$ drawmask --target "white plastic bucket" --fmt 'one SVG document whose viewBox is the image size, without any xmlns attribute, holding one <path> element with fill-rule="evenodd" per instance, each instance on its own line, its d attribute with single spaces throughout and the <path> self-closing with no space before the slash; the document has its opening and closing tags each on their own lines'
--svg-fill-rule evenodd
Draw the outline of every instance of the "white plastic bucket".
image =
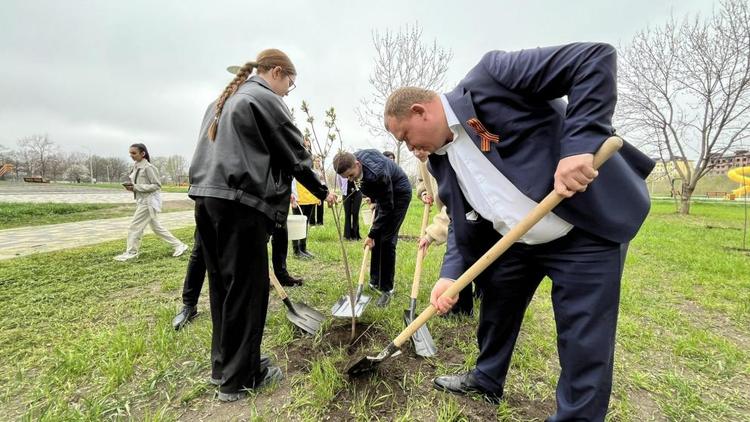
<svg viewBox="0 0 750 422">
<path fill-rule="evenodd" d="M 306 235 L 307 217 L 304 215 L 297 215 L 289 214 L 287 220 L 288 240 L 296 240 L 305 239 Z"/>
</svg>

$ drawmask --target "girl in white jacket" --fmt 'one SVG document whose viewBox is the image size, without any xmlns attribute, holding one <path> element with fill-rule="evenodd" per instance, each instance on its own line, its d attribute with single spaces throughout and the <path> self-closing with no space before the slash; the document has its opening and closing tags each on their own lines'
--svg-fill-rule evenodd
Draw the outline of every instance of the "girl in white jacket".
<svg viewBox="0 0 750 422">
<path fill-rule="evenodd" d="M 161 210 L 161 198 L 160 191 L 161 185 L 158 170 L 150 162 L 150 157 L 144 144 L 137 143 L 130 146 L 129 152 L 130 156 L 135 163 L 132 173 L 129 175 L 130 183 L 124 184 L 126 189 L 133 192 L 136 202 L 136 209 L 128 233 L 127 248 L 124 253 L 113 258 L 118 261 L 126 261 L 137 257 L 144 229 L 149 224 L 154 233 L 163 239 L 174 248 L 173 256 L 177 257 L 183 254 L 189 247 L 172 235 L 168 230 L 164 228 L 158 220 L 158 214 Z"/>
</svg>

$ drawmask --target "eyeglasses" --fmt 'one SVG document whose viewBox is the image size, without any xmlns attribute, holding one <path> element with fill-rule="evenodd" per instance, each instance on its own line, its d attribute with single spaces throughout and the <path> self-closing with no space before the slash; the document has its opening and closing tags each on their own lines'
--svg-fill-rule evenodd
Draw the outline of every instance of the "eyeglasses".
<svg viewBox="0 0 750 422">
<path fill-rule="evenodd" d="M 296 88 L 295 82 L 293 78 L 292 80 L 292 76 L 291 74 L 287 74 L 287 75 L 289 79 L 289 88 L 287 92 L 287 94 Z"/>
</svg>

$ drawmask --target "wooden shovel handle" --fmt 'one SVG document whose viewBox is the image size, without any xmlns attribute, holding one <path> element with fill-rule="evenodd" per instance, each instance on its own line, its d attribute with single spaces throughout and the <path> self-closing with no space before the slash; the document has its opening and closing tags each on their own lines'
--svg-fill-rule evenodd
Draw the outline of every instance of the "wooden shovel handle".
<svg viewBox="0 0 750 422">
<path fill-rule="evenodd" d="M 413 299 L 417 298 L 420 283 L 424 257 L 425 255 L 424 250 L 418 246 L 416 261 L 411 293 L 411 298 Z M 424 204 L 421 229 L 420 232 L 420 238 L 425 236 L 427 225 L 429 221 L 430 211 L 431 206 L 428 204 Z"/>
<path fill-rule="evenodd" d="M 364 249 L 361 266 L 359 275 L 358 284 L 361 287 L 364 283 L 365 273 L 367 264 L 368 256 L 370 251 L 370 247 L 365 245 Z"/>
<path fill-rule="evenodd" d="M 284 300 L 288 297 L 285 291 L 278 280 L 273 272 L 274 271 L 269 271 L 269 275 L 271 283 L 275 289 L 277 293 L 282 300 Z"/>
<path fill-rule="evenodd" d="M 415 299 L 418 295 L 424 258 L 425 254 L 423 249 L 418 247 L 411 293 L 411 298 Z M 425 162 L 419 161 L 419 170 L 426 189 L 427 194 L 434 199 L 432 188 L 431 177 L 427 169 Z M 420 233 L 420 238 L 425 236 L 426 232 L 426 228 L 428 224 L 431 205 L 427 204 L 424 204 Z"/>
<path fill-rule="evenodd" d="M 443 293 L 440 297 L 454 297 L 511 246 L 565 198 L 553 190 L 530 212 L 515 226 L 494 245 L 467 270 Z M 436 308 L 430 305 L 396 337 L 393 342 L 395 346 L 399 347 L 403 344 L 424 324 L 437 312 Z M 597 169 L 616 152 L 622 147 L 623 142 L 621 138 L 614 136 L 607 139 L 596 153 L 594 157 L 594 168 Z"/>
<path fill-rule="evenodd" d="M 432 191 L 432 179 L 425 162 L 419 161 L 419 169 L 422 179 L 424 183 L 427 194 L 435 200 L 433 189 Z"/>
</svg>

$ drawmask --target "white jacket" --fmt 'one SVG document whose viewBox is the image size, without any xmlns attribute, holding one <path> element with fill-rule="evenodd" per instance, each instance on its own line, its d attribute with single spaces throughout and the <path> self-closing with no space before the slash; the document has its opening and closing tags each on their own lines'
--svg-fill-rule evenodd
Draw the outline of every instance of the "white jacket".
<svg viewBox="0 0 750 422">
<path fill-rule="evenodd" d="M 140 205 L 145 205 L 155 212 L 161 212 L 162 206 L 162 201 L 160 193 L 161 184 L 159 173 L 156 167 L 145 159 L 135 164 L 129 177 L 134 189 L 136 203 Z"/>
</svg>

